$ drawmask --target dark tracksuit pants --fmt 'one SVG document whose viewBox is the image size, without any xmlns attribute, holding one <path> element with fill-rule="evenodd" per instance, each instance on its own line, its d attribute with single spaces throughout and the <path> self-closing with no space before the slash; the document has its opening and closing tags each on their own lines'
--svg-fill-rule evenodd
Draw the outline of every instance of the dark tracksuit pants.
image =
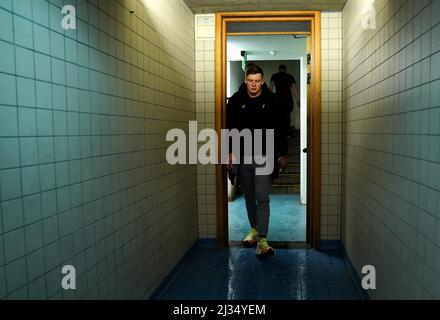
<svg viewBox="0 0 440 320">
<path fill-rule="evenodd" d="M 240 164 L 239 178 L 243 189 L 248 217 L 251 227 L 257 227 L 259 235 L 267 235 L 269 222 L 270 211 L 269 202 L 270 202 L 269 195 L 272 184 L 272 179 L 271 175 L 256 175 L 255 172 L 256 164 Z"/>
</svg>

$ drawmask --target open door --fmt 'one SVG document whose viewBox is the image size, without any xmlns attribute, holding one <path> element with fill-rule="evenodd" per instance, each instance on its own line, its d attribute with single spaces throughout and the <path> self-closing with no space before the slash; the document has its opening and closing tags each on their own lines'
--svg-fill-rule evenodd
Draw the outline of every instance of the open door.
<svg viewBox="0 0 440 320">
<path fill-rule="evenodd" d="M 307 58 L 305 62 L 305 69 L 302 65 L 302 70 L 306 69 L 305 70 L 304 75 L 306 78 L 306 87 L 301 86 L 301 97 L 306 97 L 307 103 L 307 108 L 302 108 L 300 112 L 301 129 L 300 136 L 300 148 L 301 152 L 300 157 L 301 161 L 300 172 L 300 198 L 301 204 L 307 204 L 307 200 L 308 180 L 308 172 L 307 170 L 308 166 L 307 159 L 308 123 L 308 107 L 310 103 L 311 99 L 311 51 L 312 46 L 311 41 L 311 37 L 310 34 L 307 38 Z M 304 106 L 303 102 L 300 103 Z M 303 81 L 300 83 L 304 83 Z"/>
<path fill-rule="evenodd" d="M 307 159 L 301 162 L 308 164 L 304 168 L 305 172 L 301 175 L 305 181 L 300 183 L 305 185 L 301 199 L 307 203 L 307 212 L 306 243 L 311 247 L 318 248 L 320 237 L 320 203 L 321 167 L 320 95 L 321 82 L 320 74 L 321 70 L 320 65 L 320 12 L 316 11 L 294 12 L 287 12 L 278 11 L 274 12 L 232 12 L 216 14 L 215 82 L 216 108 L 216 130 L 220 137 L 221 129 L 226 128 L 227 58 L 227 49 L 226 38 L 229 33 L 234 32 L 242 35 L 269 34 L 293 34 L 301 32 L 308 37 L 308 59 L 302 63 L 307 63 L 307 86 L 302 88 L 301 97 L 307 96 L 308 103 L 306 112 L 302 112 L 301 125 L 308 129 L 302 130 L 300 158 Z M 219 247 L 228 247 L 228 201 L 226 168 L 221 163 L 221 158 L 216 168 L 217 220 L 217 238 Z M 219 158 L 222 153 L 219 144 L 218 154 Z M 299 30 L 294 28 L 304 28 Z M 307 153 L 302 153 L 303 149 Z"/>
</svg>

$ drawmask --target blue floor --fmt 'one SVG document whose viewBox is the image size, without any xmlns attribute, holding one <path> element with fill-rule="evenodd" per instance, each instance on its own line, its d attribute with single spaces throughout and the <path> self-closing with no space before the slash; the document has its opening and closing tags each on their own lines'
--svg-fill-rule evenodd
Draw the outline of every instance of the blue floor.
<svg viewBox="0 0 440 320">
<path fill-rule="evenodd" d="M 274 241 L 306 241 L 306 205 L 300 205 L 299 194 L 291 195 L 281 195 L 275 194 L 270 196 L 270 217 L 268 239 Z M 228 203 L 229 225 L 229 240 L 236 241 L 242 240 L 249 230 L 250 227 L 246 211 L 244 197 L 239 195 L 234 201 Z"/>
<path fill-rule="evenodd" d="M 271 300 L 346 299 L 355 300 L 362 299 L 361 289 L 355 285 L 340 251 L 333 250 L 327 251 L 318 251 L 311 249 L 275 249 L 275 256 L 267 258 L 257 258 L 252 248 L 229 248 L 221 249 L 196 246 L 190 252 L 172 279 L 166 284 L 161 292 L 155 294 L 155 299 L 166 300 L 241 300 L 254 299 Z"/>
</svg>

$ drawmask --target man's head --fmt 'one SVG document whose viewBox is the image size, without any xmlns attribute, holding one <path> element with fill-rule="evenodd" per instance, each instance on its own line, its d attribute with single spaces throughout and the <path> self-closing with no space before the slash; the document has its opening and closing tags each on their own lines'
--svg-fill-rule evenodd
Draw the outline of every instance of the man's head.
<svg viewBox="0 0 440 320">
<path fill-rule="evenodd" d="M 263 80 L 264 75 L 263 70 L 255 64 L 250 64 L 246 70 L 245 79 L 248 94 L 252 97 L 256 97 L 260 95 L 262 90 L 262 86 L 264 82 L 264 78 Z"/>
<path fill-rule="evenodd" d="M 279 66 L 279 71 L 282 72 L 286 72 L 287 70 L 287 69 L 286 65 L 283 64 Z"/>
<path fill-rule="evenodd" d="M 246 70 L 253 66 L 256 66 L 256 64 L 252 62 L 249 62 L 246 67 Z"/>
</svg>

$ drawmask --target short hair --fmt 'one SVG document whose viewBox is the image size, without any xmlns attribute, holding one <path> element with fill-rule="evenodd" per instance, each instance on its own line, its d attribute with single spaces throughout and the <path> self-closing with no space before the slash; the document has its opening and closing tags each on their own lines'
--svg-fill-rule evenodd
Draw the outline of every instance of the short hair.
<svg viewBox="0 0 440 320">
<path fill-rule="evenodd" d="M 261 68 L 255 64 L 251 63 L 252 64 L 249 64 L 246 70 L 245 76 L 248 76 L 250 74 L 262 74 L 260 75 L 264 76 L 264 72 L 263 72 L 262 68 Z"/>
<path fill-rule="evenodd" d="M 282 70 L 286 71 L 287 69 L 286 65 L 282 64 L 279 66 L 279 71 L 283 71 Z"/>
<path fill-rule="evenodd" d="M 255 63 L 251 62 L 247 64 L 245 70 L 246 68 L 246 70 L 252 66 L 255 66 Z"/>
</svg>

